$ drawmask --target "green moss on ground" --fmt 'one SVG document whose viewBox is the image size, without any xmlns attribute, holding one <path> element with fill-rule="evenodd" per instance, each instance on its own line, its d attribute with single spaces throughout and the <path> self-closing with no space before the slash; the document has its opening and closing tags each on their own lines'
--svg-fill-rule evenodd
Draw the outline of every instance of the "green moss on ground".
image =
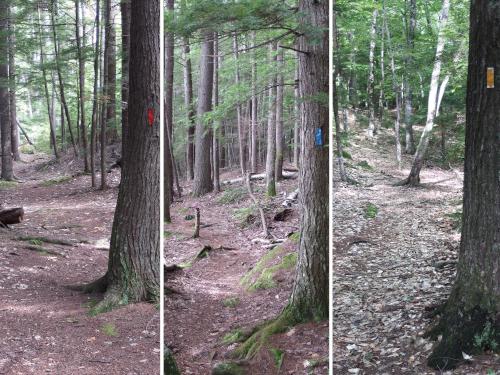
<svg viewBox="0 0 500 375">
<path fill-rule="evenodd" d="M 42 182 L 40 185 L 44 187 L 48 187 L 65 183 L 71 180 L 72 178 L 72 176 L 63 176 L 56 178 L 47 180 Z"/>
<path fill-rule="evenodd" d="M 234 188 L 229 188 L 223 191 L 222 195 L 216 200 L 220 204 L 231 204 L 238 203 L 246 198 L 247 194 L 247 192 L 245 188 L 240 187 L 236 187 Z"/>
<path fill-rule="evenodd" d="M 236 297 L 229 297 L 231 298 L 227 298 L 222 301 L 223 305 L 226 307 L 234 308 L 240 304 L 240 299 Z"/>
<path fill-rule="evenodd" d="M 279 373 L 284 359 L 284 351 L 281 350 L 277 348 L 269 348 L 269 350 L 273 357 L 275 365 Z"/>
<path fill-rule="evenodd" d="M 240 365 L 234 362 L 224 362 L 216 365 L 213 369 L 211 374 L 214 375 L 245 375 L 246 373 L 245 369 Z"/>
<path fill-rule="evenodd" d="M 107 336 L 114 337 L 118 336 L 118 332 L 114 323 L 104 323 L 101 328 L 102 333 Z"/>
<path fill-rule="evenodd" d="M 243 341 L 246 337 L 245 332 L 244 334 L 243 330 L 238 328 L 234 330 L 227 333 L 223 338 L 222 343 L 226 345 L 234 343 Z"/>
<path fill-rule="evenodd" d="M 255 282 L 248 287 L 248 291 L 254 291 L 260 289 L 270 289 L 276 287 L 276 283 L 274 280 L 274 276 L 279 270 L 288 269 L 295 267 L 297 260 L 297 253 L 291 253 L 284 256 L 283 257 L 280 263 L 267 268 L 264 268 L 259 277 L 255 281 Z"/>
<path fill-rule="evenodd" d="M 375 205 L 371 203 L 369 203 L 365 206 L 364 211 L 364 217 L 367 219 L 373 219 L 377 216 L 378 212 L 378 207 Z"/>
<path fill-rule="evenodd" d="M 18 184 L 18 182 L 14 181 L 0 180 L 0 189 L 10 189 L 16 187 Z"/>
<path fill-rule="evenodd" d="M 300 239 L 300 232 L 295 232 L 289 236 L 288 239 L 292 242 L 296 244 L 299 243 Z"/>
<path fill-rule="evenodd" d="M 359 162 L 355 165 L 357 166 L 364 170 L 371 171 L 373 171 L 373 167 L 366 161 L 364 160 Z"/>
</svg>

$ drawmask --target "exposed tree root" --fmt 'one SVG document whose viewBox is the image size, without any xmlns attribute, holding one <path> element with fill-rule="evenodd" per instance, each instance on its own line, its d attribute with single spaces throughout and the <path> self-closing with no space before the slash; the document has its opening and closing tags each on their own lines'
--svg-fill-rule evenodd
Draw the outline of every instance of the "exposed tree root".
<svg viewBox="0 0 500 375">
<path fill-rule="evenodd" d="M 90 294 L 93 293 L 104 293 L 106 290 L 108 286 L 108 281 L 107 274 L 102 277 L 88 284 L 78 285 L 70 285 L 66 287 L 70 289 L 81 292 Z"/>
<path fill-rule="evenodd" d="M 479 354 L 487 350 L 500 351 L 500 318 L 495 316 L 496 314 L 486 311 L 478 306 L 468 312 L 460 311 L 456 309 L 447 309 L 436 326 L 427 332 L 426 336 L 436 339 L 442 334 L 442 339 L 436 346 L 428 359 L 428 365 L 433 368 L 442 371 L 454 369 L 464 360 L 463 353 L 469 354 Z"/>
<path fill-rule="evenodd" d="M 171 350 L 167 347 L 165 348 L 164 357 L 164 374 L 167 375 L 180 375 L 180 372 L 176 364 L 174 356 Z"/>
<path fill-rule="evenodd" d="M 268 339 L 271 336 L 275 334 L 284 332 L 289 328 L 299 323 L 299 321 L 292 312 L 291 307 L 286 307 L 280 315 L 276 319 L 266 322 L 261 325 L 255 327 L 251 332 L 250 336 L 232 353 L 232 357 L 249 360 L 254 357 L 257 352 L 263 347 L 267 345 Z"/>
</svg>

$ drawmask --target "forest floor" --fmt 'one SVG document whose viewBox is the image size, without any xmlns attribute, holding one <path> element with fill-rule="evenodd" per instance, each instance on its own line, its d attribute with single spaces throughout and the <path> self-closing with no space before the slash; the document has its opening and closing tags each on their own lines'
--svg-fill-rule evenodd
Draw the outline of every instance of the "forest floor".
<svg viewBox="0 0 500 375">
<path fill-rule="evenodd" d="M 217 364 L 228 361 L 229 353 L 238 346 L 238 339 L 255 326 L 277 316 L 287 303 L 293 283 L 298 237 L 296 233 L 299 229 L 299 210 L 296 202 L 286 212 L 282 221 L 275 220 L 276 213 L 282 212 L 285 194 L 294 191 L 297 186 L 297 179 L 279 181 L 277 198 L 264 199 L 264 181 L 252 181 L 254 192 L 264 205 L 268 224 L 274 237 L 287 240 L 273 249 L 258 240 L 263 238 L 262 229 L 258 215 L 253 208 L 245 186 L 241 183 L 223 186 L 223 192 L 196 198 L 190 197 L 190 186 L 185 184 L 183 198 L 172 205 L 172 223 L 166 224 L 165 241 L 165 255 L 166 265 L 184 265 L 183 269 L 166 273 L 167 293 L 165 307 L 165 322 L 166 344 L 174 353 L 182 374 L 209 374 Z M 241 363 L 247 375 L 286 374 L 326 374 L 328 355 L 328 321 L 300 325 L 284 333 L 272 336 L 252 360 Z M 199 238 L 193 239 L 195 206 L 200 208 L 202 225 Z M 193 260 L 206 245 L 213 249 L 203 259 Z M 221 181 L 236 178 L 236 173 L 226 172 L 221 175 Z"/>
<path fill-rule="evenodd" d="M 65 375 L 84 374 L 149 375 L 158 373 L 160 352 L 159 332 L 159 311 L 153 304 L 134 304 L 95 316 L 89 316 L 89 310 L 103 296 L 84 294 L 70 290 L 67 286 L 88 283 L 103 275 L 107 267 L 107 251 L 121 172 L 114 170 L 109 176 L 110 187 L 105 192 L 90 188 L 90 177 L 75 174 L 77 168 L 69 156 L 55 164 L 47 155 L 22 155 L 23 162 L 15 162 L 15 175 L 22 183 L 10 184 L 0 180 L 0 203 L 7 207 L 24 206 L 25 219 L 22 223 L 0 231 L 0 374 L 50 374 Z M 48 240 L 60 239 L 63 244 L 51 244 Z"/>
<path fill-rule="evenodd" d="M 382 129 L 373 141 L 365 138 L 365 129 L 356 126 L 350 130 L 347 151 L 353 159 L 346 159 L 348 175 L 357 181 L 359 185 L 347 184 L 339 181 L 337 168 L 334 169 L 333 233 L 333 374 L 440 374 L 425 365 L 434 343 L 422 337 L 433 322 L 428 316 L 430 309 L 446 300 L 454 279 L 460 238 L 459 232 L 463 179 L 463 169 L 445 170 L 429 164 L 423 168 L 421 175 L 422 186 L 417 189 L 393 185 L 408 176 L 412 160 L 411 156 L 404 156 L 402 168 L 398 169 L 393 152 L 394 148 L 393 129 Z M 500 374 L 500 356 L 485 355 L 474 358 L 457 369 L 445 374 L 489 375 Z"/>
</svg>

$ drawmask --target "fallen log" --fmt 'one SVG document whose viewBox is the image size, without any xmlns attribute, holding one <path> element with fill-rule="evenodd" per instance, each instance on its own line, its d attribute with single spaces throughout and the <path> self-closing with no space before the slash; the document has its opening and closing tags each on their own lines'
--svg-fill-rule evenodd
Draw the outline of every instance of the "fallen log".
<svg viewBox="0 0 500 375">
<path fill-rule="evenodd" d="M 222 185 L 227 185 L 239 183 L 244 183 L 246 180 L 246 175 L 245 177 L 235 178 L 237 179 L 226 180 L 221 182 Z M 290 172 L 285 172 L 287 171 L 283 172 L 283 179 L 294 179 L 298 177 L 298 173 Z M 251 174 L 250 176 L 250 180 L 262 180 L 266 177 L 265 173 L 261 174 Z"/>
<path fill-rule="evenodd" d="M 6 227 L 9 225 L 14 224 L 18 224 L 22 222 L 24 217 L 24 209 L 21 207 L 16 207 L 18 208 L 14 208 L 4 209 L 0 210 L 0 226 Z"/>
</svg>

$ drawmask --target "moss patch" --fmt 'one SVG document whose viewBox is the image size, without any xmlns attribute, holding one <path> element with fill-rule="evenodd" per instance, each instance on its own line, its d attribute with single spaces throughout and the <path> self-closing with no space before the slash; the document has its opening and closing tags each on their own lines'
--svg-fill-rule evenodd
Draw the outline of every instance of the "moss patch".
<svg viewBox="0 0 500 375">
<path fill-rule="evenodd" d="M 71 180 L 72 178 L 72 176 L 63 176 L 56 178 L 47 180 L 42 182 L 40 185 L 44 187 L 48 187 L 65 183 Z"/>
<path fill-rule="evenodd" d="M 462 211 L 461 209 L 445 215 L 446 217 L 450 219 L 451 225 L 453 229 L 459 231 L 461 230 L 462 222 Z"/>
<path fill-rule="evenodd" d="M 243 367 L 242 367 L 238 364 L 234 362 L 224 362 L 216 365 L 213 369 L 211 374 L 214 375 L 244 375 L 247 373 L 246 372 Z"/>
<path fill-rule="evenodd" d="M 296 244 L 299 243 L 300 239 L 300 232 L 295 232 L 288 237 L 290 241 Z"/>
<path fill-rule="evenodd" d="M 284 351 L 281 350 L 276 348 L 270 348 L 269 350 L 273 357 L 275 365 L 279 373 L 284 359 Z"/>
<path fill-rule="evenodd" d="M 377 216 L 378 212 L 378 207 L 375 205 L 369 202 L 365 207 L 364 210 L 364 217 L 367 219 L 373 219 Z"/>
<path fill-rule="evenodd" d="M 238 220 L 241 227 L 246 227 L 250 225 L 254 222 L 256 217 L 255 214 L 255 209 L 253 206 L 249 207 L 238 208 L 234 210 L 234 214 L 233 216 Z"/>
<path fill-rule="evenodd" d="M 297 253 L 294 252 L 286 255 L 282 258 L 280 263 L 264 269 L 256 280 L 253 284 L 249 286 L 248 291 L 254 291 L 260 289 L 270 289 L 276 287 L 276 283 L 274 279 L 274 275 L 280 270 L 289 269 L 295 266 L 297 262 Z"/>
<path fill-rule="evenodd" d="M 220 204 L 232 204 L 237 203 L 245 199 L 247 195 L 246 189 L 239 187 L 235 187 L 237 188 L 229 188 L 225 190 L 222 194 L 216 201 Z"/>
<path fill-rule="evenodd" d="M 16 187 L 19 184 L 15 181 L 12 181 L 0 180 L 0 189 L 8 189 Z"/>
<path fill-rule="evenodd" d="M 364 170 L 370 171 L 373 171 L 373 167 L 366 161 L 364 160 L 359 162 L 355 165 Z"/>
<path fill-rule="evenodd" d="M 239 305 L 240 301 L 240 299 L 236 297 L 229 297 L 231 298 L 224 299 L 222 302 L 225 307 L 234 308 Z"/>
<path fill-rule="evenodd" d="M 106 323 L 102 325 L 101 329 L 102 333 L 106 335 L 107 336 L 114 337 L 118 336 L 118 332 L 115 325 L 112 323 Z"/>
<path fill-rule="evenodd" d="M 246 337 L 242 329 L 236 329 L 226 334 L 223 338 L 222 343 L 226 345 L 234 343 L 243 341 Z"/>
</svg>

